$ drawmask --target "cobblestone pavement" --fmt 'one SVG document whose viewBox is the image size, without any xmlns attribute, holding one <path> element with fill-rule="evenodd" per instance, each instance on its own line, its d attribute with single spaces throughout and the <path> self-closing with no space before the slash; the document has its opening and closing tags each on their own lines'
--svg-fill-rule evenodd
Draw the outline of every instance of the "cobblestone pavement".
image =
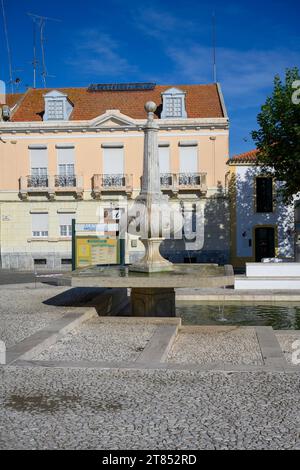
<svg viewBox="0 0 300 470">
<path fill-rule="evenodd" d="M 83 312 L 86 310 L 82 303 L 85 299 L 89 300 L 98 293 L 98 289 L 72 289 L 69 287 L 60 287 L 41 284 L 37 282 L 36 288 L 34 284 L 20 284 L 0 286 L 0 339 L 5 342 L 7 348 L 12 346 L 39 330 L 48 326 L 63 315 L 69 312 Z"/>
<path fill-rule="evenodd" d="M 205 326 L 203 327 L 187 327 L 183 328 L 177 338 L 169 355 L 168 362 L 183 363 L 191 363 L 204 364 L 218 362 L 234 364 L 250 364 L 257 365 L 262 364 L 262 358 L 256 334 L 254 328 L 225 327 L 213 326 Z"/>
<path fill-rule="evenodd" d="M 156 329 L 156 325 L 146 324 L 137 324 L 124 318 L 110 323 L 101 323 L 99 317 L 97 317 L 86 322 L 63 337 L 57 343 L 34 357 L 35 360 L 65 360 L 78 361 L 82 360 L 95 361 L 135 361 L 141 353 L 150 339 Z"/>
<path fill-rule="evenodd" d="M 181 371 L 144 371 L 80 369 L 61 369 L 2 367 L 0 371 L 1 379 L 1 390 L 0 449 L 196 449 L 300 449 L 300 405 L 299 401 L 300 379 L 298 373 L 288 374 L 259 372 L 228 373 Z"/>
<path fill-rule="evenodd" d="M 292 364 L 292 353 L 296 351 L 296 348 L 299 352 L 300 348 L 299 346 L 300 344 L 300 331 L 296 330 L 292 332 L 293 331 L 286 331 L 283 330 L 275 332 L 275 333 L 281 348 L 283 352 L 288 363 Z M 300 354 L 298 351 L 297 355 L 297 359 L 300 360 Z M 293 346 L 293 344 L 298 340 L 298 344 Z"/>
<path fill-rule="evenodd" d="M 0 449 L 236 449 L 300 449 L 300 371 L 290 372 L 243 371 L 227 372 L 186 370 L 182 370 L 160 369 L 110 369 L 58 367 L 32 367 L 29 362 L 26 366 L 0 366 Z M 74 306 L 76 292 L 63 287 L 38 286 L 35 290 L 31 285 L 0 286 L 0 338 L 7 340 L 7 346 L 14 344 L 38 330 L 48 325 L 66 312 L 81 310 Z M 138 324 L 134 333 L 123 317 L 121 330 L 115 320 L 114 332 L 106 330 L 112 327 L 107 325 L 91 329 L 93 322 L 98 323 L 96 318 L 80 327 L 76 334 L 68 335 L 45 352 L 43 357 L 64 358 L 66 353 L 71 360 L 87 359 L 93 367 L 93 360 L 124 358 L 132 361 L 152 336 L 154 325 Z M 209 349 L 208 361 L 220 358 L 228 363 L 230 358 L 239 363 L 237 353 L 252 363 L 258 351 L 251 328 L 245 332 L 239 330 L 228 344 L 215 335 L 218 346 L 215 357 Z M 187 341 L 184 349 L 178 350 L 176 361 L 188 354 L 191 361 L 201 363 L 200 344 Z M 277 337 L 289 355 L 291 336 L 287 337 L 285 332 L 279 332 Z M 92 291 L 83 295 L 85 299 L 96 294 Z M 185 334 L 185 340 L 191 339 L 192 334 Z M 60 355 L 60 342 L 65 352 Z M 52 299 L 52 303 L 42 303 L 48 299 Z M 99 345 L 98 339 L 105 342 Z M 60 293 L 64 299 L 62 303 Z"/>
<path fill-rule="evenodd" d="M 6 342 L 6 346 L 9 347 L 45 327 L 65 313 L 73 309 L 69 307 L 59 307 L 52 305 L 47 305 L 43 303 L 46 299 L 64 292 L 66 288 L 60 288 L 48 286 L 44 287 L 39 284 L 37 288 L 33 286 L 20 285 L 0 286 L 0 296 L 1 300 L 0 307 L 0 339 Z"/>
</svg>

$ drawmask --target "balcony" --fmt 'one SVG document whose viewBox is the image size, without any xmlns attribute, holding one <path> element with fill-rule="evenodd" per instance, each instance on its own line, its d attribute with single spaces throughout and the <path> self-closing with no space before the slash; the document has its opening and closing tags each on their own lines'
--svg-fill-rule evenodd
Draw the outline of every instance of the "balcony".
<svg viewBox="0 0 300 470">
<path fill-rule="evenodd" d="M 160 185 L 162 190 L 168 190 L 173 191 L 174 187 L 174 175 L 171 173 L 161 173 L 160 176 Z"/>
<path fill-rule="evenodd" d="M 50 199 L 55 199 L 56 194 L 63 194 L 67 193 L 76 195 L 76 198 L 81 199 L 83 195 L 83 179 L 81 176 L 73 175 L 56 175 L 52 176 L 48 175 L 28 175 L 20 178 L 20 195 L 21 199 L 26 200 L 29 195 L 39 195 L 44 194 Z"/>
<path fill-rule="evenodd" d="M 99 198 L 101 195 L 101 193 L 110 192 L 124 192 L 128 195 L 131 195 L 133 190 L 132 175 L 124 174 L 95 174 L 92 179 L 92 188 L 94 197 Z"/>
<path fill-rule="evenodd" d="M 206 179 L 206 173 L 178 173 L 180 174 L 172 173 L 165 173 L 160 175 L 161 189 L 163 191 L 170 191 L 175 194 L 179 192 L 186 191 L 198 191 L 204 194 L 207 190 Z"/>
<path fill-rule="evenodd" d="M 49 185 L 48 182 L 48 175 L 38 176 L 33 176 L 31 175 L 26 177 L 27 178 L 27 182 L 25 182 L 25 186 L 31 190 L 42 191 L 48 190 L 47 189 Z"/>
<path fill-rule="evenodd" d="M 179 173 L 178 176 L 178 185 L 179 191 L 190 190 L 194 190 L 202 192 L 206 192 L 207 190 L 206 179 L 206 173 Z"/>
</svg>

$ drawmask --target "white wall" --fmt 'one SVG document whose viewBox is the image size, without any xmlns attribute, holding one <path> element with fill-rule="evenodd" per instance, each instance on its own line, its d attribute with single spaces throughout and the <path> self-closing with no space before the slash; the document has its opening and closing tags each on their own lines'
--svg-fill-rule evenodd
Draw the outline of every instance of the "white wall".
<svg viewBox="0 0 300 470">
<path fill-rule="evenodd" d="M 251 257 L 254 253 L 254 241 L 252 238 L 253 233 L 252 228 L 256 225 L 278 225 L 278 242 L 279 248 L 278 257 L 293 257 L 294 251 L 293 241 L 294 217 L 293 206 L 285 206 L 283 203 L 275 202 L 275 211 L 271 213 L 255 213 L 255 206 L 254 187 L 255 178 L 260 172 L 259 168 L 244 165 L 236 167 L 236 185 L 237 189 L 236 202 L 236 223 L 237 257 Z M 252 247 L 249 247 L 249 239 L 252 239 Z M 279 188 L 279 183 L 276 183 L 276 188 Z M 246 236 L 241 235 L 246 231 Z"/>
</svg>

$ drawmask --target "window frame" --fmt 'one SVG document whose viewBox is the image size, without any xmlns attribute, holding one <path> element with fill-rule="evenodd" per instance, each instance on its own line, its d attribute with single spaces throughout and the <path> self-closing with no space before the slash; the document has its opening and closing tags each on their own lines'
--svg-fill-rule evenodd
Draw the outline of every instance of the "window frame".
<svg viewBox="0 0 300 470">
<path fill-rule="evenodd" d="M 265 175 L 259 175 L 255 177 L 255 186 L 254 190 L 255 202 L 255 213 L 262 214 L 274 213 L 275 208 L 274 199 L 274 177 Z M 258 185 L 258 180 L 268 180 L 270 181 L 271 193 L 270 210 L 264 210 L 265 207 L 268 209 L 268 207 L 264 206 L 264 202 L 266 198 L 263 198 L 263 202 L 259 202 Z M 267 193 L 267 190 L 265 190 L 265 193 Z"/>
</svg>

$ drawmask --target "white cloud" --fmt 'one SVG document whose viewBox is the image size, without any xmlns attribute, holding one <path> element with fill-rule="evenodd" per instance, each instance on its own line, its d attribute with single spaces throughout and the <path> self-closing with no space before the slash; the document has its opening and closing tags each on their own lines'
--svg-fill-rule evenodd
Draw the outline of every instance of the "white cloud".
<svg viewBox="0 0 300 470">
<path fill-rule="evenodd" d="M 168 43 L 175 40 L 184 35 L 194 33 L 198 30 L 199 32 L 199 23 L 198 25 L 193 21 L 182 17 L 178 17 L 172 14 L 168 11 L 162 8 L 156 9 L 152 7 L 144 8 L 141 7 L 133 11 L 132 14 L 134 21 L 134 25 L 144 33 L 147 35 Z"/>
<path fill-rule="evenodd" d="M 261 50 L 256 49 L 243 51 L 231 48 L 217 48 L 217 67 L 218 79 L 221 83 L 225 94 L 226 100 L 231 102 L 232 107 L 244 108 L 254 106 L 264 101 L 266 92 L 272 86 L 273 78 L 276 73 L 284 73 L 285 68 L 299 65 L 299 52 L 285 49 Z M 181 80 L 193 83 L 206 83 L 212 81 L 212 53 L 211 48 L 206 47 L 202 47 L 193 43 L 188 47 L 181 48 L 175 47 L 167 47 L 166 53 L 173 62 L 175 70 L 173 75 Z"/>
<path fill-rule="evenodd" d="M 78 72 L 88 75 L 89 74 L 97 75 L 99 77 L 104 77 L 119 76 L 137 73 L 137 67 L 129 63 L 127 59 L 120 52 L 121 48 L 120 44 L 109 35 L 100 31 L 92 29 L 93 30 L 86 30 L 79 33 L 76 39 L 76 43 L 74 49 L 74 58 L 68 62 L 72 65 L 78 67 Z"/>
</svg>

